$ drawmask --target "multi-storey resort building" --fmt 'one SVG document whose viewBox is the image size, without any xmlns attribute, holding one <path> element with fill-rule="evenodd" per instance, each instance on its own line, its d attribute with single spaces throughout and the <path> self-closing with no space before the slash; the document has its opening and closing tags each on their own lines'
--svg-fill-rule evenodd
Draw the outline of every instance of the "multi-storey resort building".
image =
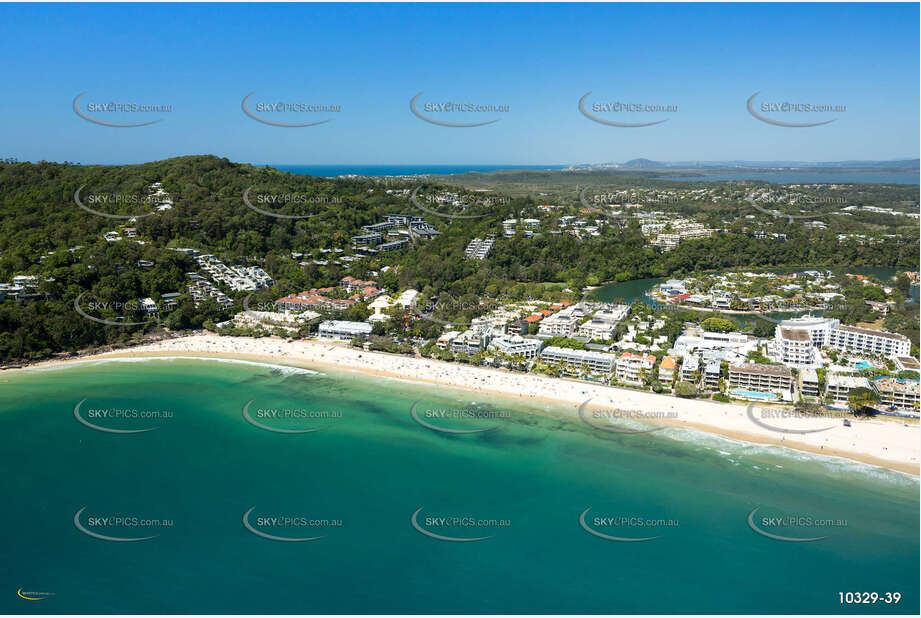
<svg viewBox="0 0 921 618">
<path fill-rule="evenodd" d="M 776 365 L 750 363 L 739 365 L 730 364 L 729 369 L 729 385 L 763 393 L 780 392 L 790 392 L 792 385 L 792 373 L 789 367 Z"/>
<path fill-rule="evenodd" d="M 909 356 L 911 344 L 909 339 L 903 335 L 880 330 L 875 330 L 852 326 L 838 325 L 830 331 L 828 345 L 844 351 L 876 355 L 887 357 L 900 356 Z"/>
<path fill-rule="evenodd" d="M 570 370 L 579 370 L 584 368 L 595 373 L 610 374 L 614 369 L 616 355 L 593 351 L 572 349 L 553 346 L 549 346 L 540 353 L 541 361 L 559 364 Z"/>
</svg>

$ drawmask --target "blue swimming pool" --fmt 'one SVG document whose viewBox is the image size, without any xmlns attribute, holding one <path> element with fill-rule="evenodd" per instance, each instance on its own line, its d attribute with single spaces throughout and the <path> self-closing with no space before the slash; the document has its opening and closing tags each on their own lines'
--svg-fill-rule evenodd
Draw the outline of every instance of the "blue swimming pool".
<svg viewBox="0 0 921 618">
<path fill-rule="evenodd" d="M 737 388 L 730 391 L 730 395 L 752 399 L 767 400 L 777 400 L 777 395 L 770 393 L 763 393 L 740 388 Z"/>
</svg>

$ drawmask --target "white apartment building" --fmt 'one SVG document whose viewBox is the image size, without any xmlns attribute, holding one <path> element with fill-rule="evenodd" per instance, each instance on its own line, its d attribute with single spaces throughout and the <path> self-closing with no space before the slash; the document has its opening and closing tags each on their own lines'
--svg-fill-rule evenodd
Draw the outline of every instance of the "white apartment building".
<svg viewBox="0 0 921 618">
<path fill-rule="evenodd" d="M 477 330 L 469 329 L 453 339 L 450 343 L 450 350 L 456 354 L 466 354 L 470 355 L 478 353 L 485 347 L 483 334 Z"/>
<path fill-rule="evenodd" d="M 800 394 L 804 397 L 819 397 L 819 380 L 816 371 L 812 369 L 804 369 L 799 372 L 799 384 Z"/>
<path fill-rule="evenodd" d="M 828 374 L 826 377 L 826 395 L 831 397 L 834 402 L 839 404 L 848 402 L 848 396 L 853 389 L 860 388 L 870 388 L 869 381 L 864 377 L 848 375 Z"/>
<path fill-rule="evenodd" d="M 740 365 L 730 364 L 729 369 L 729 382 L 730 386 L 743 388 L 760 392 L 790 392 L 792 385 L 792 373 L 789 367 L 781 365 L 774 365 L 749 363 Z"/>
<path fill-rule="evenodd" d="M 372 332 L 372 327 L 370 323 L 360 322 L 332 320 L 322 322 L 319 327 L 319 334 L 320 338 L 344 341 L 348 341 L 354 338 L 369 336 Z"/>
<path fill-rule="evenodd" d="M 436 342 L 436 346 L 440 349 L 445 350 L 449 348 L 453 340 L 461 334 L 459 331 L 448 331 L 441 335 Z"/>
<path fill-rule="evenodd" d="M 612 339 L 617 323 L 595 318 L 594 318 L 586 322 L 581 325 L 578 332 L 579 336 L 594 340 L 599 339 L 604 341 L 608 341 Z"/>
<path fill-rule="evenodd" d="M 695 374 L 700 370 L 700 358 L 695 355 L 686 355 L 683 359 L 680 371 L 681 380 L 695 384 L 696 380 Z"/>
<path fill-rule="evenodd" d="M 775 336 L 777 336 L 781 328 L 803 330 L 807 331 L 814 347 L 819 348 L 829 345 L 829 337 L 831 330 L 839 325 L 841 321 L 834 319 L 829 319 L 818 317 L 804 316 L 802 317 L 782 320 L 775 329 Z"/>
<path fill-rule="evenodd" d="M 539 340 L 522 337 L 518 335 L 496 337 L 492 340 L 488 347 L 506 355 L 513 356 L 521 355 L 528 360 L 536 358 L 540 350 L 541 344 Z"/>
<path fill-rule="evenodd" d="M 674 356 L 666 355 L 660 363 L 658 375 L 660 382 L 666 383 L 670 383 L 674 380 L 677 366 L 677 360 Z"/>
<path fill-rule="evenodd" d="M 719 385 L 719 381 L 721 372 L 721 361 L 714 359 L 706 361 L 704 373 L 704 384 L 707 389 L 717 389 Z"/>
<path fill-rule="evenodd" d="M 852 326 L 838 325 L 830 331 L 828 345 L 844 351 L 857 352 L 887 357 L 898 356 L 909 356 L 911 344 L 909 339 L 902 335 L 880 330 L 875 330 Z"/>
<path fill-rule="evenodd" d="M 810 368 L 821 365 L 816 358 L 817 350 L 814 346 L 809 331 L 805 329 L 783 328 L 778 326 L 775 330 L 775 342 L 778 360 L 784 364 L 789 366 L 803 368 Z"/>
<path fill-rule="evenodd" d="M 630 309 L 629 305 L 612 305 L 599 310 L 593 314 L 593 318 L 615 323 L 625 320 L 629 313 Z"/>
<path fill-rule="evenodd" d="M 553 346 L 549 346 L 540 353 L 541 360 L 550 363 L 558 363 L 569 369 L 579 369 L 586 368 L 591 372 L 608 374 L 614 370 L 616 355 L 585 350 L 578 350 Z"/>
<path fill-rule="evenodd" d="M 548 317 L 541 321 L 538 334 L 547 337 L 553 336 L 570 337 L 574 334 L 577 324 L 577 320 L 573 316 L 558 313 Z"/>
<path fill-rule="evenodd" d="M 873 380 L 873 387 L 876 392 L 883 407 L 893 407 L 900 410 L 918 412 L 919 406 L 919 380 L 885 377 L 880 377 Z"/>
<path fill-rule="evenodd" d="M 642 384 L 642 371 L 651 372 L 656 360 L 655 356 L 651 355 L 639 355 L 628 352 L 624 352 L 616 361 L 616 371 L 615 375 L 618 380 L 625 383 Z"/>
</svg>

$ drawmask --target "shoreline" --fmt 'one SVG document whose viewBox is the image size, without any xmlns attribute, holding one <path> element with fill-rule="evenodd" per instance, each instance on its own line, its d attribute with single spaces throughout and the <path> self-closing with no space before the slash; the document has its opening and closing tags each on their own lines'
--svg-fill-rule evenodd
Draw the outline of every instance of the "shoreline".
<svg viewBox="0 0 921 618">
<path fill-rule="evenodd" d="M 647 414 L 655 424 L 688 428 L 753 444 L 778 446 L 819 455 L 842 458 L 894 470 L 918 477 L 921 426 L 892 420 L 860 420 L 845 428 L 842 424 L 815 431 L 835 421 L 827 419 L 778 418 L 768 421 L 772 426 L 789 431 L 812 431 L 811 433 L 791 434 L 773 431 L 751 421 L 746 415 L 748 406 L 691 399 L 602 385 L 596 383 L 452 363 L 414 356 L 401 356 L 352 348 L 340 343 L 298 340 L 290 342 L 274 337 L 256 339 L 203 334 L 168 339 L 112 352 L 45 361 L 10 371 L 29 371 L 74 365 L 78 363 L 133 358 L 187 357 L 250 361 L 274 365 L 294 365 L 309 369 L 320 367 L 342 372 L 442 386 L 524 402 L 546 403 L 570 411 L 563 416 L 579 421 L 578 407 L 588 400 L 588 409 L 629 410 Z M 662 412 L 673 413 L 677 418 L 661 417 Z M 770 406 L 758 406 L 763 411 Z"/>
</svg>

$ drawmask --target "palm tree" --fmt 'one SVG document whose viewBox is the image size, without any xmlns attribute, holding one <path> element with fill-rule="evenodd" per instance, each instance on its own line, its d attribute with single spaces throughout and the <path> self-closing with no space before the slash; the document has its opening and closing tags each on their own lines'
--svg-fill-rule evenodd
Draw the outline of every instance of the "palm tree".
<svg viewBox="0 0 921 618">
<path fill-rule="evenodd" d="M 864 387 L 859 387 L 851 390 L 848 395 L 848 401 L 854 413 L 858 414 L 865 408 L 869 407 L 879 401 L 879 397 L 872 389 Z"/>
</svg>

